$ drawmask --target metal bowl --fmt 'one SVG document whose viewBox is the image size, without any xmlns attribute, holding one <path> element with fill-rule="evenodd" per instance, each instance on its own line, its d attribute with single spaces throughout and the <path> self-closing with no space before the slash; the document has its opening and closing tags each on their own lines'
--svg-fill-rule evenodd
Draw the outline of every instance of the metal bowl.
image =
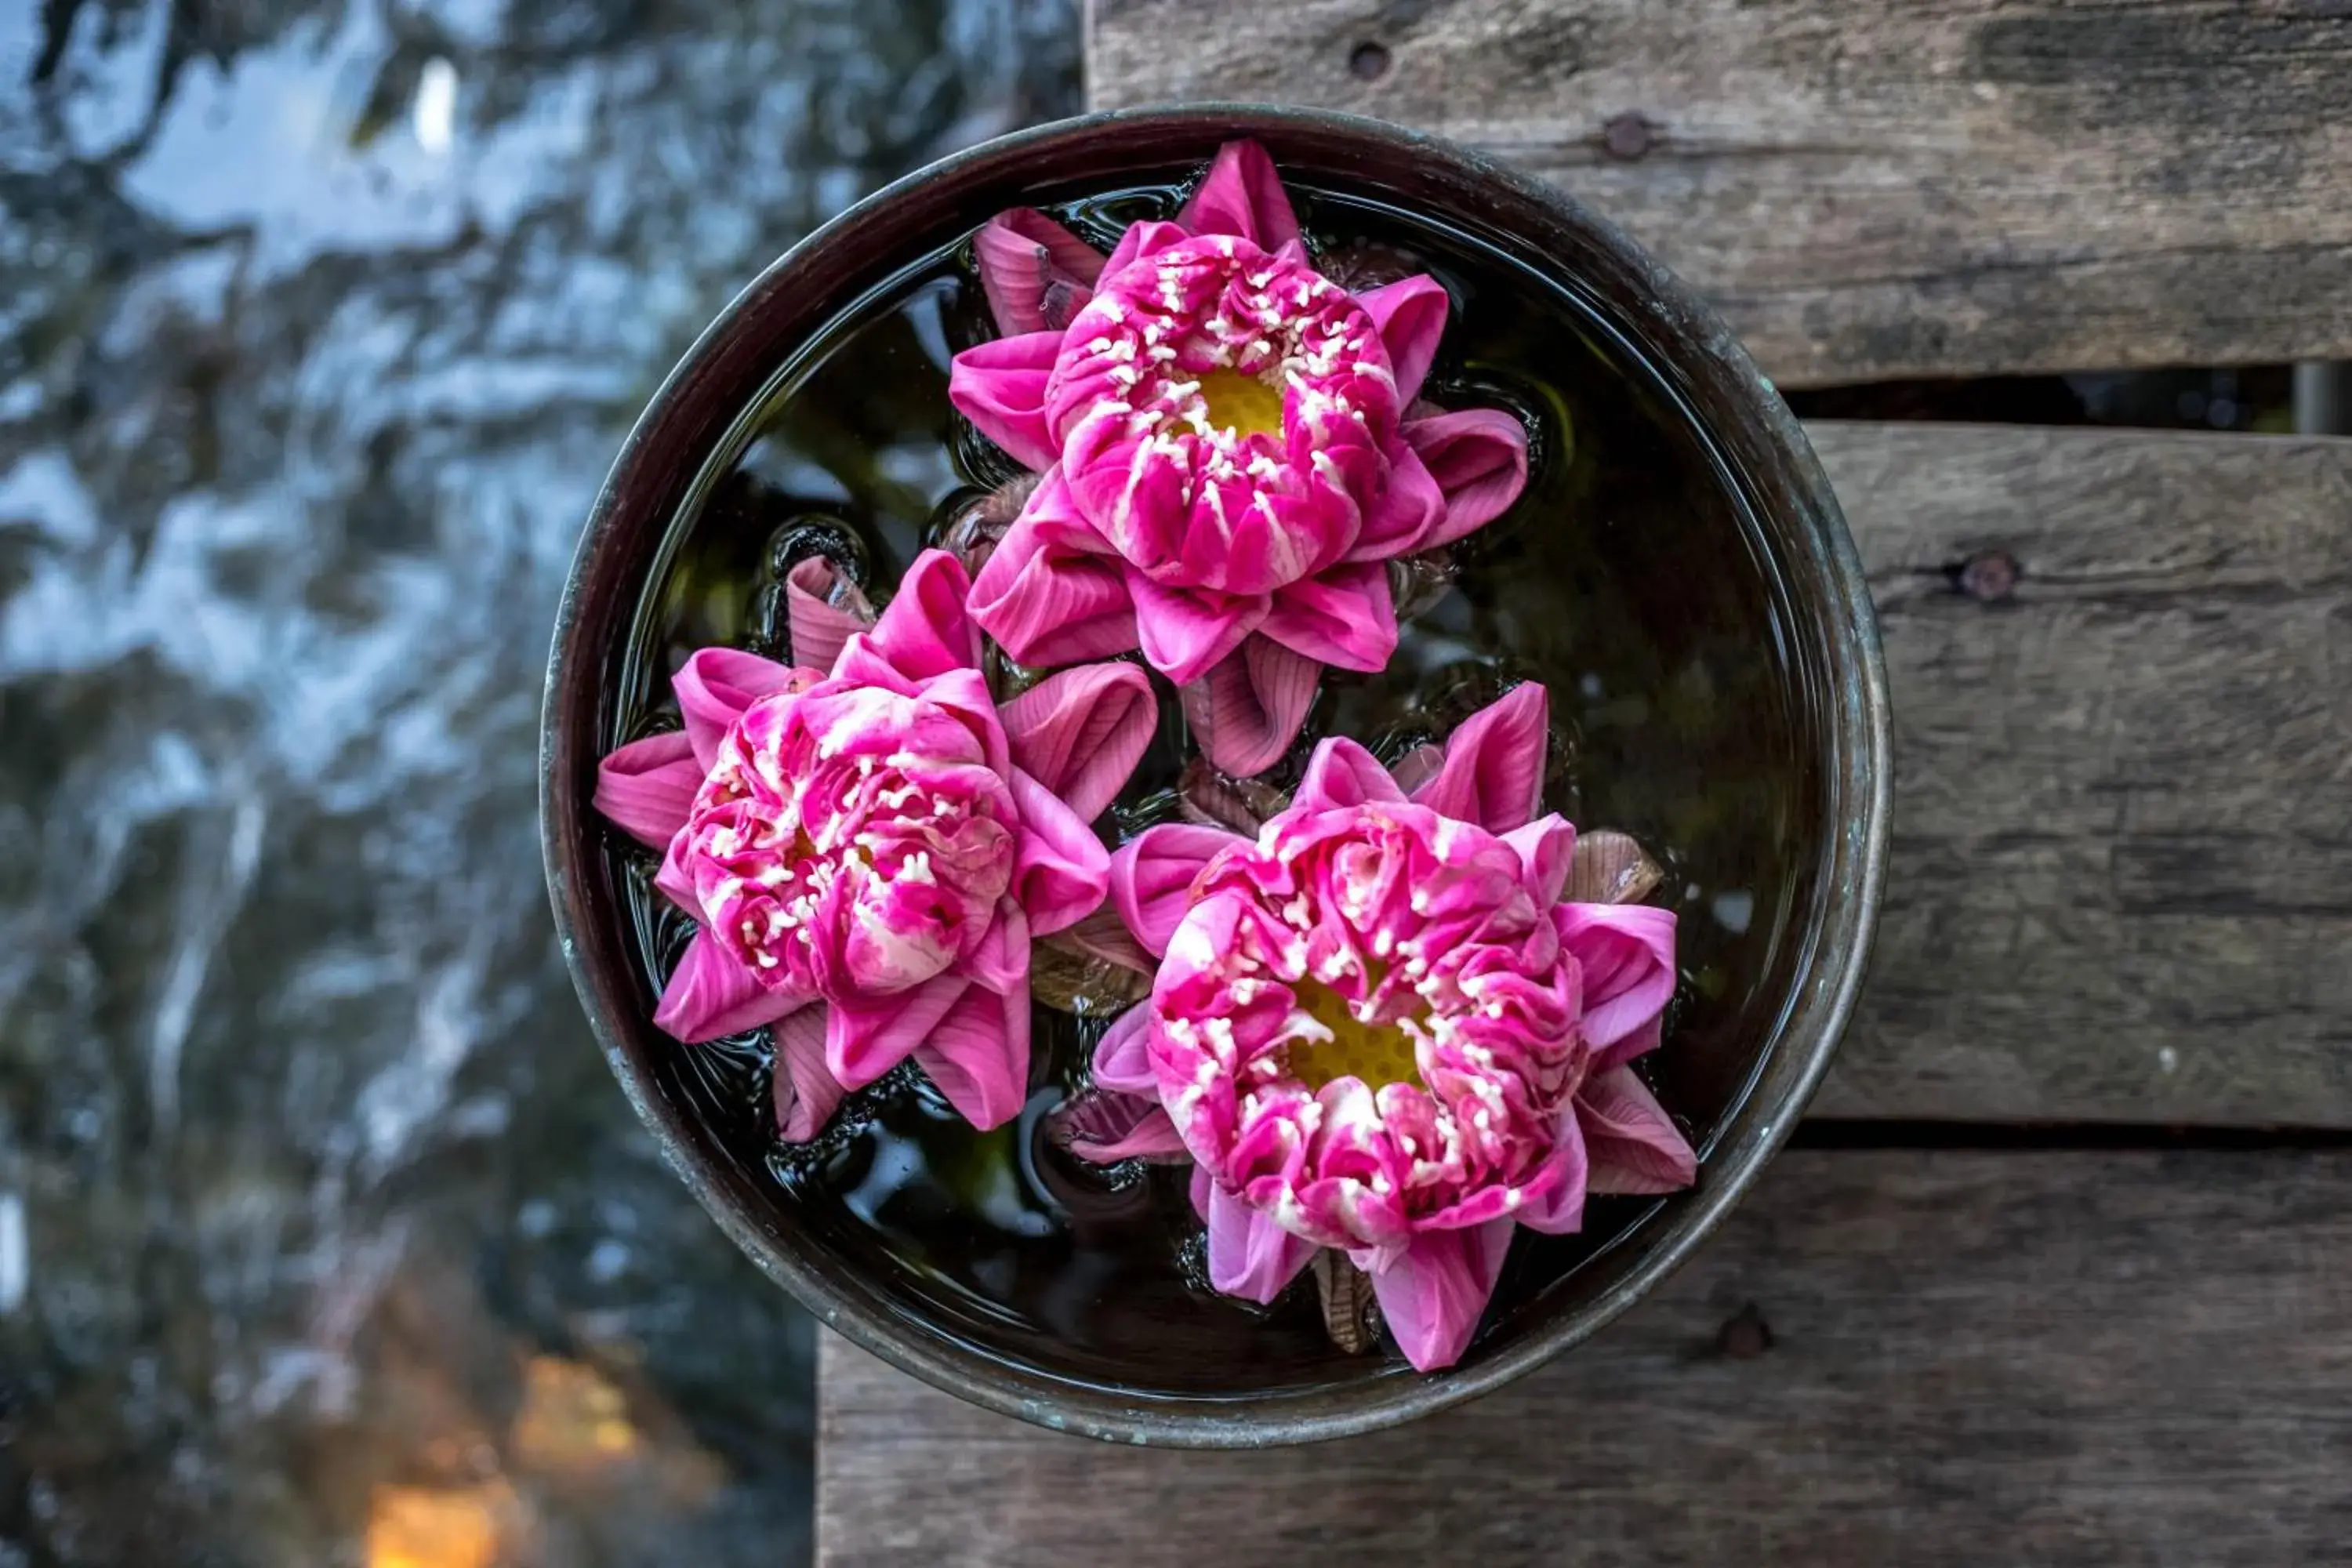
<svg viewBox="0 0 2352 1568">
<path fill-rule="evenodd" d="M 543 709 L 541 813 L 546 865 L 562 946 L 595 1034 L 616 1076 L 671 1166 L 747 1255 L 832 1328 L 911 1373 L 984 1406 L 1057 1429 L 1132 1443 L 1244 1448 L 1334 1436 L 1393 1425 L 1480 1395 L 1580 1342 L 1655 1286 L 1738 1202 L 1792 1127 L 1830 1061 L 1862 975 L 1877 913 L 1888 825 L 1889 741 L 1885 671 L 1864 578 L 1835 500 L 1798 424 L 1715 313 L 1614 227 L 1558 192 L 1446 142 L 1355 116 L 1253 107 L 1197 106 L 1097 115 L 1006 137 L 947 159 L 863 201 L 777 260 L 707 329 L 639 419 L 594 504 L 559 613 Z M 1784 679 L 1801 740 L 1809 857 L 1769 1002 L 1743 1021 L 1739 1059 L 1717 1065 L 1737 1086 L 1700 1133 L 1703 1175 L 1696 1189 L 1657 1203 L 1444 1373 L 1422 1376 L 1393 1363 L 1263 1390 L 1240 1368 L 1230 1388 L 1163 1387 L 1143 1360 L 1116 1379 L 1056 1361 L 1050 1346 L 1011 1353 L 941 1320 L 901 1270 L 876 1266 L 830 1242 L 766 1171 L 726 1148 L 656 1068 L 681 1048 L 655 1029 L 601 826 L 589 807 L 596 761 L 614 742 L 610 698 L 634 609 L 687 488 L 779 363 L 875 277 L 1009 207 L 1185 174 L 1236 135 L 1262 141 L 1289 177 L 1360 192 L 1460 225 L 1570 279 L 1609 330 L 1654 366 L 1713 444 L 1759 525 L 1760 554 L 1788 629 Z"/>
</svg>

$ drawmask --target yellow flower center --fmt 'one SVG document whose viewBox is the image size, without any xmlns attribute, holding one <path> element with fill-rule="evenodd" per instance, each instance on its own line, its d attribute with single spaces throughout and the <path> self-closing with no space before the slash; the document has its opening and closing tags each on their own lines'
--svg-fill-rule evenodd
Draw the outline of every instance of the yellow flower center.
<svg viewBox="0 0 2352 1568">
<path fill-rule="evenodd" d="M 1223 368 L 1208 371 L 1201 376 L 1200 393 L 1205 404 L 1208 421 L 1213 426 L 1232 431 L 1237 437 L 1256 434 L 1278 436 L 1282 429 L 1283 399 L 1281 390 L 1241 371 Z"/>
<path fill-rule="evenodd" d="M 1293 988 L 1297 1005 L 1332 1033 L 1329 1041 L 1295 1042 L 1286 1048 L 1286 1061 L 1289 1073 L 1312 1092 L 1340 1078 L 1353 1076 L 1375 1091 L 1390 1083 L 1420 1081 L 1412 1039 L 1396 1024 L 1365 1023 L 1355 1016 L 1346 1000 L 1326 985 L 1305 979 Z"/>
</svg>

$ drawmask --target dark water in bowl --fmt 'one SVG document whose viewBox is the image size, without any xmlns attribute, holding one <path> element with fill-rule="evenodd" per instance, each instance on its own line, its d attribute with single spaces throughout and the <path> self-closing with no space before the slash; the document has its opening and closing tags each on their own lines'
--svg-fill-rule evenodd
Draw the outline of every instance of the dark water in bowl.
<svg viewBox="0 0 2352 1568">
<path fill-rule="evenodd" d="M 1295 190 L 1311 241 L 1327 260 L 1405 258 L 1448 286 L 1455 310 L 1425 396 L 1444 406 L 1509 405 L 1532 433 L 1530 485 L 1515 509 L 1455 548 L 1453 584 L 1423 596 L 1389 669 L 1370 677 L 1332 671 L 1290 769 L 1320 734 L 1349 733 L 1390 757 L 1449 730 L 1513 681 L 1538 679 L 1550 689 L 1556 743 L 1546 803 L 1580 826 L 1633 832 L 1668 870 L 1659 897 L 1681 913 L 1681 978 L 1664 1047 L 1643 1064 L 1661 1097 L 1701 1144 L 1745 1089 L 1808 845 L 1805 781 L 1772 577 L 1738 489 L 1664 380 L 1559 280 L 1474 238 L 1356 195 Z M 1028 1109 L 1013 1125 L 975 1133 L 908 1068 L 852 1100 L 814 1145 L 790 1149 L 772 1138 L 765 1037 L 676 1049 L 674 1088 L 845 1255 L 897 1277 L 935 1320 L 993 1352 L 1126 1385 L 1206 1394 L 1300 1385 L 1403 1367 L 1391 1353 L 1348 1359 L 1325 1340 L 1307 1280 L 1267 1310 L 1218 1297 L 1206 1287 L 1181 1169 L 1095 1169 L 1066 1158 L 1043 1137 L 1042 1118 L 1076 1084 L 1102 1025 L 1038 1005 Z M 965 505 L 1018 470 L 952 414 L 945 392 L 952 353 L 994 334 L 961 237 L 877 285 L 783 368 L 700 478 L 673 526 L 640 609 L 616 704 L 624 734 L 674 722 L 666 676 L 693 649 L 718 642 L 787 653 L 774 584 L 793 559 L 819 549 L 853 563 L 877 601 Z M 1595 1200 L 1582 1237 L 1520 1239 L 1488 1318 L 1489 1335 L 1648 1210 L 1648 1200 Z M 1173 692 L 1159 680 L 1162 733 L 1102 828 L 1110 843 L 1167 816 L 1187 749 Z M 653 860 L 615 836 L 650 993 L 691 930 L 649 887 Z M 1077 203 L 1065 216 L 1105 246 L 1134 217 L 1171 215 L 1180 192 L 1150 185 Z"/>
</svg>

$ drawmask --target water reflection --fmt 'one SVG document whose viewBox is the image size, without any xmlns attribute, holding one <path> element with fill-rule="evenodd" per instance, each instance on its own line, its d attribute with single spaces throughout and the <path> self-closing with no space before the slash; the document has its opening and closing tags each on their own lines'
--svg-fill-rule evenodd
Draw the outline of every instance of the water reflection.
<svg viewBox="0 0 2352 1568">
<path fill-rule="evenodd" d="M 29 0 L 0 8 L 0 1563 L 770 1563 L 805 1550 L 810 1416 L 806 1326 L 703 1219 L 653 1155 L 586 1039 L 549 934 L 532 822 L 537 684 L 555 595 L 583 507 L 636 406 L 703 321 L 776 249 L 866 188 L 951 147 L 1073 108 L 1076 25 L 1067 0 L 294 4 Z"/>
</svg>

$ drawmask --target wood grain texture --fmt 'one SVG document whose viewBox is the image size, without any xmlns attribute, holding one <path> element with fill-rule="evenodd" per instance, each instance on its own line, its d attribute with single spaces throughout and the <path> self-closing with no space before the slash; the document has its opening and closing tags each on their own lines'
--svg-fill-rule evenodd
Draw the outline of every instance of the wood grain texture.
<svg viewBox="0 0 2352 1568">
<path fill-rule="evenodd" d="M 1689 1267 L 1598 1340 L 1482 1403 L 1402 1429 L 1308 1448 L 1219 1454 L 1134 1451 L 1045 1433 L 960 1404 L 827 1335 L 821 1353 L 817 1558 L 823 1568 L 907 1563 L 1349 1564 L 1575 1563 L 1580 1564 L 1864 1563 L 2270 1564 L 2339 1561 L 2352 1517 L 2352 1153 L 2011 1154 L 1948 1152 L 1791 1152 Z"/>
<path fill-rule="evenodd" d="M 2352 1126 L 2352 441 L 1997 427 L 1824 424 L 1811 431 L 1858 539 L 1882 620 L 1895 721 L 1895 826 L 1879 948 L 1839 1062 L 1814 1113 L 1973 1121 L 2093 1121 Z M 1971 597 L 1961 579 L 1993 591 L 2004 559 L 2016 574 L 2007 598 Z"/>
<path fill-rule="evenodd" d="M 2332 0 L 1092 0 L 1088 90 L 1102 108 L 1202 98 L 1268 100 L 1355 110 L 1441 132 L 1556 181 L 1625 227 L 1716 300 L 1769 373 L 1790 385 L 1900 375 L 2352 357 L 2352 9 Z"/>
</svg>

